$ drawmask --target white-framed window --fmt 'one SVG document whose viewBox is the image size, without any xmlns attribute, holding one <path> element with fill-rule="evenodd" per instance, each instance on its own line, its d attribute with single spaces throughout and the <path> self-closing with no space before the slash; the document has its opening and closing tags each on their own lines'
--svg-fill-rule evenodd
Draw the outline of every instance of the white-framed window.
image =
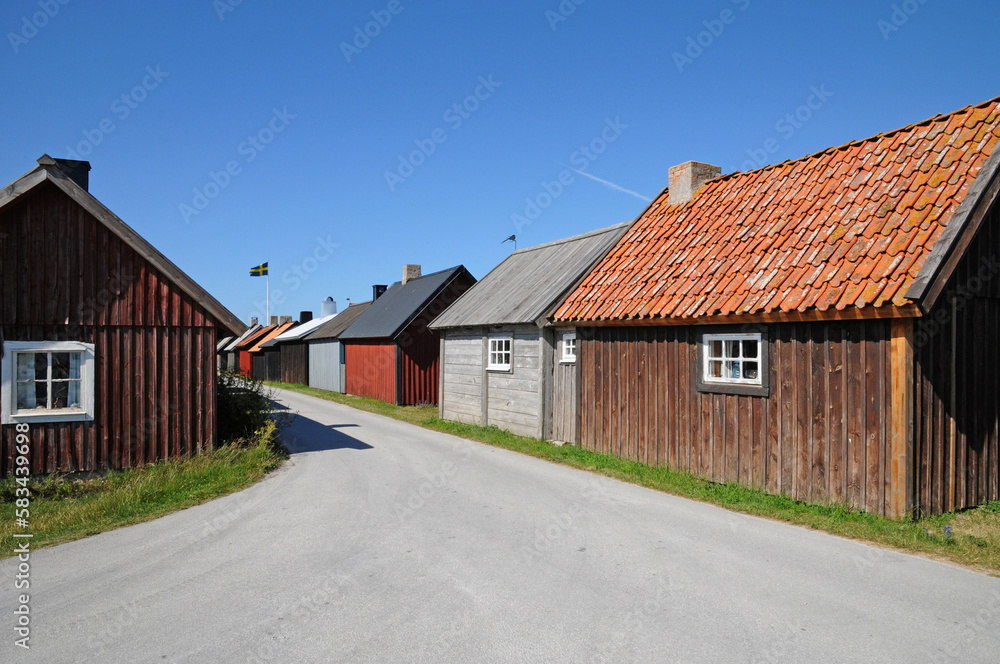
<svg viewBox="0 0 1000 664">
<path fill-rule="evenodd" d="M 561 361 L 564 363 L 576 363 L 576 350 L 577 344 L 575 332 L 564 332 L 561 337 L 562 347 Z"/>
<path fill-rule="evenodd" d="M 37 342 L 4 342 L 4 355 L 0 362 L 0 418 L 3 424 L 19 422 L 55 422 L 92 420 L 94 411 L 94 345 L 71 341 L 59 342 L 41 341 Z"/>
<path fill-rule="evenodd" d="M 739 334 L 704 334 L 703 339 L 703 383 L 762 386 L 762 342 L 760 333 L 741 333 Z"/>
<path fill-rule="evenodd" d="M 489 353 L 487 369 L 494 371 L 510 371 L 512 364 L 512 336 L 508 335 L 491 335 L 489 338 Z"/>
</svg>

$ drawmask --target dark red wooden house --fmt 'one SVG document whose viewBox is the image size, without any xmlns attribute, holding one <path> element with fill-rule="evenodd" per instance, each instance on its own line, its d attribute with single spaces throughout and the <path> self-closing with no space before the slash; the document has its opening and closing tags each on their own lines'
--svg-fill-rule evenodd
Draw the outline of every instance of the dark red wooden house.
<svg viewBox="0 0 1000 664">
<path fill-rule="evenodd" d="M 642 462 L 688 471 L 719 481 L 738 482 L 813 502 L 832 502 L 891 516 L 937 514 L 1000 499 L 1000 169 L 1000 99 L 765 168 L 718 177 L 718 168 L 692 162 L 670 169 L 669 185 L 556 312 L 557 321 L 578 326 L 579 417 L 582 446 Z"/>
<path fill-rule="evenodd" d="M 440 336 L 427 326 L 476 282 L 463 265 L 420 277 L 420 266 L 408 265 L 404 268 L 404 278 L 387 289 L 338 337 L 345 348 L 346 392 L 401 405 L 436 404 L 438 399 Z"/>
<path fill-rule="evenodd" d="M 29 429 L 31 473 L 119 469 L 211 448 L 216 444 L 216 341 L 243 331 L 243 323 L 88 192 L 89 162 L 54 160 L 46 155 L 39 159 L 37 167 L 0 191 L 0 363 L 2 367 L 0 476 L 10 474 L 14 469 L 16 427 Z"/>
</svg>

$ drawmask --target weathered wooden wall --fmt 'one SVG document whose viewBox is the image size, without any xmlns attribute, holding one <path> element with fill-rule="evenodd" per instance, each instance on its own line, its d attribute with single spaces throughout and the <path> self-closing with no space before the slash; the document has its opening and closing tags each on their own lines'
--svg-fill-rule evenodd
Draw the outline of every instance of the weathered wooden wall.
<svg viewBox="0 0 1000 664">
<path fill-rule="evenodd" d="M 441 418 L 481 425 L 483 424 L 483 381 L 484 371 L 483 338 L 482 332 L 478 330 L 448 330 L 443 333 L 444 337 L 444 355 L 442 362 L 443 395 L 441 406 Z"/>
<path fill-rule="evenodd" d="M 396 390 L 397 354 L 396 344 L 390 341 L 352 341 L 345 344 L 346 374 L 346 393 L 369 397 L 395 404 L 397 394 Z"/>
<path fill-rule="evenodd" d="M 575 443 L 579 442 L 577 419 L 578 384 L 577 373 L 577 363 L 563 363 L 561 359 L 563 351 L 561 333 L 571 331 L 570 329 L 556 330 L 555 337 L 556 341 L 553 362 L 552 396 L 551 400 L 552 416 L 552 431 L 551 438 L 557 441 Z"/>
<path fill-rule="evenodd" d="M 770 394 L 767 398 L 698 392 L 694 384 L 697 368 L 697 329 L 689 327 L 581 328 L 578 334 L 578 361 L 581 365 L 581 443 L 587 448 L 652 465 L 663 465 L 719 481 L 734 481 L 804 500 L 846 503 L 873 513 L 884 513 L 889 485 L 886 460 L 890 406 L 890 324 L 883 321 L 851 321 L 847 322 L 779 324 L 769 326 Z"/>
<path fill-rule="evenodd" d="M 512 368 L 510 372 L 487 372 L 487 423 L 520 435 L 535 437 L 543 437 L 542 423 L 541 336 L 539 329 L 533 326 L 518 326 L 506 332 L 513 332 L 512 349 Z"/>
<path fill-rule="evenodd" d="M 914 339 L 914 451 L 916 467 L 915 503 L 921 515 L 933 515 L 1000 499 L 1000 447 L 998 431 L 1000 427 L 1000 216 L 995 208 L 984 222 L 935 307 L 928 315 L 916 321 Z"/>
<path fill-rule="evenodd" d="M 344 347 L 339 340 L 332 339 L 313 342 L 309 342 L 308 356 L 309 360 L 309 386 L 320 389 L 341 393 L 345 391 L 344 376 Z"/>
<path fill-rule="evenodd" d="M 303 342 L 289 342 L 280 345 L 280 377 L 275 379 L 285 383 L 307 385 L 309 381 L 309 346 Z"/>
<path fill-rule="evenodd" d="M 170 456 L 186 455 L 216 444 L 215 323 L 205 310 L 143 259 L 135 251 L 53 185 L 46 183 L 0 212 L 0 326 L 7 341 L 75 340 L 95 344 L 95 419 L 91 422 L 30 424 L 32 472 L 74 471 L 129 467 Z M 11 473 L 14 454 L 14 425 L 4 425 L 0 437 L 0 475 Z"/>
</svg>

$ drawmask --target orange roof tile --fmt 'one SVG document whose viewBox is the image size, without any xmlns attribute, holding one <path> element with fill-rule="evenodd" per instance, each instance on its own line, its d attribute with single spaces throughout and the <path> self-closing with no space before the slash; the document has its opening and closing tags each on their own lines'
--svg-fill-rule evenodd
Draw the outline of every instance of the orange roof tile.
<svg viewBox="0 0 1000 664">
<path fill-rule="evenodd" d="M 605 258 L 572 293 L 556 313 L 557 321 L 589 321 L 708 316 L 735 313 L 742 314 L 907 305 L 905 294 L 1000 138 L 1000 98 L 798 159 L 744 173 L 738 172 L 710 180 L 688 204 L 670 207 L 665 189 Z"/>
</svg>

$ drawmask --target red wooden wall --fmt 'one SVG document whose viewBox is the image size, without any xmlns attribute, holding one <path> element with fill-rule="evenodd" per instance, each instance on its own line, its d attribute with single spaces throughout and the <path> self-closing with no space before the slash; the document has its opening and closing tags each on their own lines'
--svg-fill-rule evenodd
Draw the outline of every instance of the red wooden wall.
<svg viewBox="0 0 1000 664">
<path fill-rule="evenodd" d="M 695 386 L 698 329 L 689 327 L 581 328 L 578 337 L 582 403 L 580 413 L 582 446 L 651 465 L 666 466 L 722 482 L 737 482 L 804 500 L 842 502 L 873 513 L 884 513 L 890 488 L 887 460 L 890 414 L 889 322 L 849 322 L 779 324 L 769 326 L 770 397 L 744 396 L 699 392 Z"/>
<path fill-rule="evenodd" d="M 115 235 L 51 183 L 45 183 L 0 211 L 0 325 L 6 341 L 76 340 L 95 344 L 95 419 L 91 422 L 30 424 L 32 472 L 93 470 L 129 467 L 170 456 L 187 455 L 216 443 L 216 392 L 215 365 L 216 323 L 207 312 Z M 15 426 L 4 425 L 0 434 L 0 476 L 9 474 L 13 468 Z"/>
<path fill-rule="evenodd" d="M 396 344 L 391 341 L 345 341 L 346 393 L 369 397 L 396 404 L 396 370 L 397 366 L 396 353 Z"/>
</svg>

